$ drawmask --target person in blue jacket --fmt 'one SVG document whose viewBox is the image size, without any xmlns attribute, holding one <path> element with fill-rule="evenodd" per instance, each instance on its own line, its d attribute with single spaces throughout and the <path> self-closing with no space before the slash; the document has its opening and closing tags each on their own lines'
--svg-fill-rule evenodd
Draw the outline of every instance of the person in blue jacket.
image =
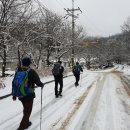
<svg viewBox="0 0 130 130">
<path fill-rule="evenodd" d="M 78 81 L 79 83 L 80 77 L 80 72 L 83 72 L 83 70 L 81 66 L 80 67 L 79 62 L 76 62 L 76 64 L 73 68 L 73 70 L 72 70 L 75 77 L 76 83 L 75 81 L 75 86 L 76 88 L 79 84 Z"/>
</svg>

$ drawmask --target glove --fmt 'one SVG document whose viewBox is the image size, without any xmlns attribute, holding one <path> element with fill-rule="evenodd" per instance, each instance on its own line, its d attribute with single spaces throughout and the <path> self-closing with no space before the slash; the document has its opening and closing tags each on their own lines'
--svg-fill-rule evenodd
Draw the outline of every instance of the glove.
<svg viewBox="0 0 130 130">
<path fill-rule="evenodd" d="M 44 82 L 42 87 L 43 89 L 44 86 Z"/>
<path fill-rule="evenodd" d="M 16 101 L 16 97 L 14 96 L 12 97 L 13 101 Z"/>
</svg>

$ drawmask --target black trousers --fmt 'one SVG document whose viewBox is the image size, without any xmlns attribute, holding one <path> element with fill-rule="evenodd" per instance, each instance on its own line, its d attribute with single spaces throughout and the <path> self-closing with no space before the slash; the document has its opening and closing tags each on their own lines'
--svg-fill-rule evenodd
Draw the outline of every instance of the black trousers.
<svg viewBox="0 0 130 130">
<path fill-rule="evenodd" d="M 78 85 L 78 83 L 80 79 L 80 74 L 76 74 L 74 75 L 76 80 L 75 84 Z"/>
<path fill-rule="evenodd" d="M 57 76 L 54 77 L 55 81 L 55 95 L 59 95 L 57 94 L 62 93 L 63 87 L 63 77 L 55 77 Z M 60 86 L 58 90 L 58 82 Z"/>
<path fill-rule="evenodd" d="M 28 101 L 23 101 L 21 100 L 23 107 L 23 118 L 22 119 L 19 127 L 18 130 L 22 130 L 26 129 L 29 123 L 29 119 L 31 114 L 33 105 L 33 101 L 34 99 L 33 98 Z"/>
</svg>

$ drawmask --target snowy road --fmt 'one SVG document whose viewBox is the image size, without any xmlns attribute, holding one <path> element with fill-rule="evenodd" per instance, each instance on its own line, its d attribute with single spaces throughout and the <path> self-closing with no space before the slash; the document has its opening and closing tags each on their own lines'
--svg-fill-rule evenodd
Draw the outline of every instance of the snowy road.
<svg viewBox="0 0 130 130">
<path fill-rule="evenodd" d="M 130 86 L 129 81 L 130 83 L 130 78 L 122 73 L 117 71 L 113 70 L 106 72 L 85 72 L 81 75 L 80 86 L 76 88 L 74 85 L 75 80 L 73 76 L 68 78 L 64 79 L 64 84 L 63 97 L 57 99 L 54 95 L 54 83 L 47 84 L 44 88 L 43 95 L 42 118 L 42 130 L 130 130 Z M 22 106 L 19 101 L 13 102 L 10 97 L 0 101 L 0 130 L 16 130 L 18 126 L 22 116 Z M 40 110 L 41 106 L 40 97 L 41 92 L 39 87 L 36 91 L 36 100 L 35 98 L 32 114 L 30 119 L 33 123 L 29 130 L 40 130 Z"/>
</svg>

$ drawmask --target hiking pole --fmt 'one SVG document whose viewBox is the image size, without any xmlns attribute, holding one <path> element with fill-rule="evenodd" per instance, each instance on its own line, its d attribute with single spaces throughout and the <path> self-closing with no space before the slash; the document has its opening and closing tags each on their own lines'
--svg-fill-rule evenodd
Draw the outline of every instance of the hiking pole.
<svg viewBox="0 0 130 130">
<path fill-rule="evenodd" d="M 82 76 L 82 72 L 81 74 L 80 85 L 81 88 Z"/>
<path fill-rule="evenodd" d="M 42 95 L 43 87 L 41 87 L 41 104 L 40 117 L 40 130 L 41 130 L 41 126 L 42 118 Z"/>
</svg>

